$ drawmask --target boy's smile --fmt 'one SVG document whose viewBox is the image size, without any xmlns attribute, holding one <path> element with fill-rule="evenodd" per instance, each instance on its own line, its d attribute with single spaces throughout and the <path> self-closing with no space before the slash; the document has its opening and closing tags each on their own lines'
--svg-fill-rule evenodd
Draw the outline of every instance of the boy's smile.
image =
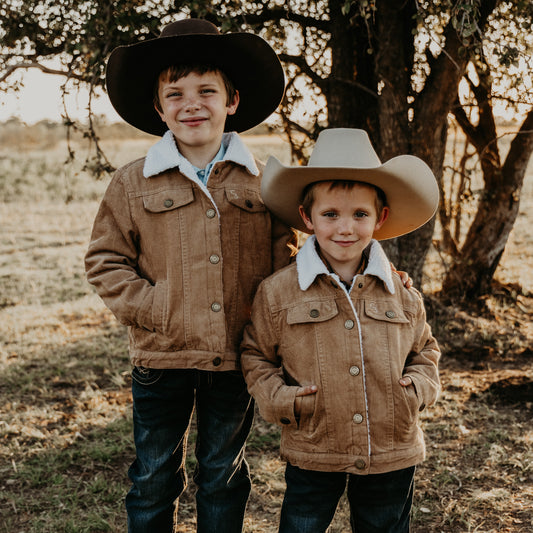
<svg viewBox="0 0 533 533">
<path fill-rule="evenodd" d="M 330 189 L 331 182 L 316 184 L 315 195 L 309 218 L 300 206 L 300 213 L 307 228 L 315 234 L 322 255 L 337 274 L 346 282 L 351 282 L 359 267 L 362 257 L 363 250 L 368 246 L 375 230 L 380 228 L 387 218 L 388 208 L 384 208 L 378 221 L 376 207 L 376 192 L 372 187 L 359 184 L 354 184 L 353 188 L 347 189 L 342 187 Z"/>
<path fill-rule="evenodd" d="M 172 132 L 176 140 L 180 153 L 190 161 L 195 167 L 204 168 L 209 163 L 219 150 L 227 115 L 235 114 L 239 101 L 238 93 L 233 102 L 227 103 L 228 96 L 221 75 L 217 72 L 208 72 L 203 74 L 191 73 L 173 82 L 163 78 L 159 84 L 159 99 L 161 106 L 161 111 L 157 110 L 161 118 Z"/>
</svg>

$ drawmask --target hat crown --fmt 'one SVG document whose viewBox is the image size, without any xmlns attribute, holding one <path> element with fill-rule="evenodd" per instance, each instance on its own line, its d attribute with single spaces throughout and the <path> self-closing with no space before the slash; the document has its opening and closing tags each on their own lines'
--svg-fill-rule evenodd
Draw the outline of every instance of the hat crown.
<svg viewBox="0 0 533 533">
<path fill-rule="evenodd" d="M 326 129 L 320 133 L 307 166 L 320 167 L 349 168 L 363 169 L 368 168 L 377 168 L 381 166 L 381 162 L 372 145 L 366 131 L 357 129 L 345 128 Z"/>
<path fill-rule="evenodd" d="M 220 34 L 220 33 L 217 27 L 209 21 L 201 19 L 183 19 L 171 23 L 165 26 L 161 32 L 160 38 L 194 34 Z"/>
</svg>

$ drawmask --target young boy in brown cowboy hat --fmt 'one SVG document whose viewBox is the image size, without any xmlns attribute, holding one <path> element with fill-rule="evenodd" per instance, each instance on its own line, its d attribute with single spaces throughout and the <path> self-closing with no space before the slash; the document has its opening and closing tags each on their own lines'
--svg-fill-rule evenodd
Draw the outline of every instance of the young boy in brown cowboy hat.
<svg viewBox="0 0 533 533">
<path fill-rule="evenodd" d="M 251 324 L 245 328 L 241 362 L 250 393 L 254 396 L 264 419 L 282 426 L 281 455 L 287 462 L 286 475 L 287 488 L 281 512 L 280 533 L 319 533 L 327 530 L 347 482 L 352 530 L 361 533 L 408 533 L 415 465 L 425 457 L 423 434 L 417 422 L 419 412 L 436 400 L 439 391 L 438 362 L 440 351 L 425 319 L 424 303 L 418 291 L 404 288 L 398 277 L 391 274 L 391 266 L 378 241 L 411 232 L 432 218 L 438 204 L 438 188 L 431 170 L 420 159 L 408 155 L 396 157 L 382 165 L 363 130 L 333 129 L 321 132 L 307 167 L 286 167 L 271 156 L 264 171 L 262 192 L 265 205 L 285 223 L 311 235 L 298 253 L 296 261 L 261 283 L 254 299 Z"/>
<path fill-rule="evenodd" d="M 259 124 L 276 109 L 284 93 L 284 76 L 280 62 L 271 47 L 260 37 L 247 33 L 222 34 L 208 21 L 189 19 L 167 25 L 159 38 L 114 49 L 107 64 L 107 86 L 110 99 L 119 114 L 131 125 L 162 138 L 141 158 L 118 170 L 107 189 L 95 221 L 86 260 L 87 277 L 120 322 L 128 326 L 132 371 L 133 418 L 136 458 L 129 471 L 133 485 L 126 498 L 129 532 L 171 533 L 176 502 L 186 486 L 185 453 L 193 409 L 197 414 L 196 468 L 197 530 L 205 533 L 240 532 L 250 487 L 249 469 L 242 454 L 253 416 L 253 405 L 240 370 L 238 351 L 244 325 L 248 319 L 253 295 L 260 281 L 290 260 L 293 232 L 270 215 L 260 197 L 261 164 L 255 160 L 237 133 Z"/>
</svg>

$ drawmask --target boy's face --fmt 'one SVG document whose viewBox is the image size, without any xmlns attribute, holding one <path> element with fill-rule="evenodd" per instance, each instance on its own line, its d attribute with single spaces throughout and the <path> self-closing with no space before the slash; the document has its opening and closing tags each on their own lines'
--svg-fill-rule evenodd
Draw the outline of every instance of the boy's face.
<svg viewBox="0 0 533 533">
<path fill-rule="evenodd" d="M 202 153 L 212 153 L 211 159 L 219 149 L 224 130 L 227 115 L 231 115 L 236 112 L 239 101 L 238 92 L 233 102 L 227 103 L 227 94 L 222 77 L 218 72 L 207 72 L 203 74 L 191 73 L 173 82 L 163 75 L 159 82 L 158 94 L 161 110 L 156 109 L 161 118 L 175 136 L 180 152 L 189 159 L 191 154 Z"/>
<path fill-rule="evenodd" d="M 329 189 L 331 182 L 315 184 L 314 199 L 309 218 L 300 205 L 300 214 L 307 228 L 314 233 L 324 258 L 328 261 L 333 269 L 345 280 L 351 280 L 359 267 L 363 251 L 371 241 L 374 231 L 382 226 L 388 215 L 388 208 L 384 207 L 379 218 L 376 209 L 376 192 L 374 188 L 365 185 L 355 184 L 352 189 L 340 188 Z"/>
</svg>

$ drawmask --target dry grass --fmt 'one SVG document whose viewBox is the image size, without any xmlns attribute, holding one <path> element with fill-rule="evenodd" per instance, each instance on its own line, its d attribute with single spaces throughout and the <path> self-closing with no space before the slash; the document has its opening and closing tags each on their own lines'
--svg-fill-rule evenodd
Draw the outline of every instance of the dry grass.
<svg viewBox="0 0 533 533">
<path fill-rule="evenodd" d="M 18 153 L 11 148 L 0 153 L 0 221 L 0 475 L 0 532 L 18 533 L 75 532 L 117 532 L 126 530 L 123 500 L 129 485 L 126 473 L 133 456 L 130 413 L 129 368 L 125 330 L 114 319 L 84 280 L 83 261 L 90 228 L 105 182 L 95 182 L 77 168 L 60 164 L 65 158 L 64 146 L 47 147 Z M 429 457 L 418 469 L 413 521 L 414 533 L 511 532 L 523 533 L 533 531 L 533 403 L 532 337 L 531 224 L 533 177 L 530 173 L 525 187 L 521 214 L 497 276 L 502 285 L 500 293 L 488 299 L 483 315 L 445 308 L 427 296 L 433 324 L 445 350 L 442 367 L 443 394 L 438 404 L 424 415 Z M 246 518 L 245 532 L 275 533 L 284 486 L 284 466 L 277 456 L 278 429 L 257 418 L 247 451 L 253 477 L 253 489 Z M 106 144 L 114 161 L 118 164 L 142 154 L 151 140 L 141 139 Z M 194 486 L 190 487 L 179 505 L 180 532 L 194 532 Z M 248 140 L 261 158 L 280 147 L 266 136 Z M 343 499 L 330 532 L 348 532 L 347 506 Z M 437 259 L 428 265 L 428 282 L 440 275 Z M 511 284 L 522 285 L 522 291 L 513 291 Z M 192 469 L 195 459 L 190 455 L 188 463 Z M 286 148 L 280 157 L 287 160 Z"/>
</svg>

